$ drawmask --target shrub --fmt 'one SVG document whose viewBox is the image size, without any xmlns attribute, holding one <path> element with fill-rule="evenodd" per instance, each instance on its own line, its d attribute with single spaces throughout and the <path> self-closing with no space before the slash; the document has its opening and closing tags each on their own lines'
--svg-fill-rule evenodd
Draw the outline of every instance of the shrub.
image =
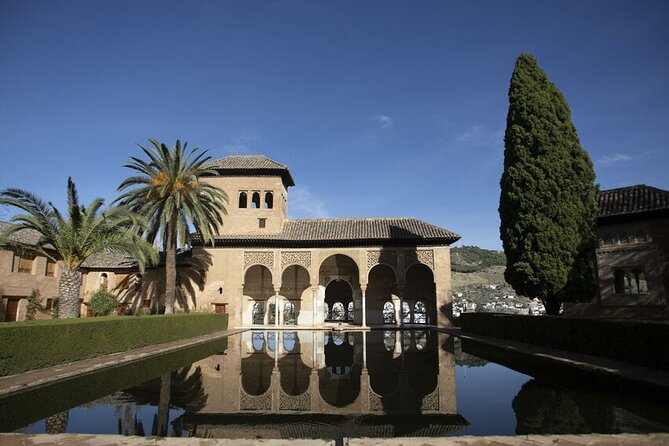
<svg viewBox="0 0 669 446">
<path fill-rule="evenodd" d="M 0 324 L 0 376 L 15 374 L 27 371 L 133 349 L 202 335 L 226 329 L 228 321 L 228 314 L 181 314 L 177 315 L 157 315 L 134 317 L 111 317 L 46 320 Z"/>
<path fill-rule="evenodd" d="M 28 297 L 27 300 L 26 315 L 25 319 L 29 321 L 34 320 L 36 312 L 43 309 L 40 302 L 41 298 L 40 291 L 37 289 L 33 289 L 31 293 Z"/>
<path fill-rule="evenodd" d="M 90 302 L 92 311 L 94 316 L 104 316 L 111 315 L 114 311 L 118 305 L 116 297 L 111 293 L 104 290 L 100 289 L 91 294 Z"/>
</svg>

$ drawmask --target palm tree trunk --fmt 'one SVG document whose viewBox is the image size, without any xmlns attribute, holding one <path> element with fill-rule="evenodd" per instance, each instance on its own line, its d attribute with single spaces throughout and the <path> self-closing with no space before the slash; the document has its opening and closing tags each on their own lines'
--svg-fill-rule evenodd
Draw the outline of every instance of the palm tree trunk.
<svg viewBox="0 0 669 446">
<path fill-rule="evenodd" d="M 165 314 L 170 314 L 174 313 L 174 306 L 176 295 L 176 256 L 177 246 L 176 233 L 177 219 L 175 214 L 170 220 L 167 230 L 168 232 L 166 258 L 166 268 L 165 272 L 166 276 L 165 307 Z"/>
<path fill-rule="evenodd" d="M 59 280 L 59 288 L 58 317 L 62 319 L 72 318 L 76 318 L 79 316 L 80 298 L 81 274 L 78 270 L 72 270 L 67 268 L 63 268 Z"/>
</svg>

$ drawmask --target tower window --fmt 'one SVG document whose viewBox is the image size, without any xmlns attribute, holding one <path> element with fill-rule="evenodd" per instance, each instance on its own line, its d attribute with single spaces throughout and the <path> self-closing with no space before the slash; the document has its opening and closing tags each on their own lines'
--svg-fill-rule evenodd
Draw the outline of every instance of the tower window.
<svg viewBox="0 0 669 446">
<path fill-rule="evenodd" d="M 273 193 L 268 191 L 269 192 L 265 192 L 265 194 L 264 207 L 267 209 L 272 209 L 273 207 Z"/>
<path fill-rule="evenodd" d="M 260 193 L 258 192 L 253 192 L 252 197 L 252 208 L 256 209 L 260 208 Z"/>
<path fill-rule="evenodd" d="M 259 218 L 258 220 L 259 228 L 265 228 L 266 226 L 266 218 Z"/>
<path fill-rule="evenodd" d="M 239 208 L 246 208 L 247 206 L 247 193 L 243 191 L 239 193 Z"/>
</svg>

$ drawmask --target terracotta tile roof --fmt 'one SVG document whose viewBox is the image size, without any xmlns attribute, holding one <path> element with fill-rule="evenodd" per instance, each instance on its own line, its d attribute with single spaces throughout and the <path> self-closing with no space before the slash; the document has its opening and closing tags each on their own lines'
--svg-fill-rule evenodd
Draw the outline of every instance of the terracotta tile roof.
<svg viewBox="0 0 669 446">
<path fill-rule="evenodd" d="M 217 237 L 217 244 L 243 244 L 251 242 L 258 244 L 264 243 L 295 246 L 300 244 L 329 246 L 343 244 L 350 245 L 370 243 L 376 243 L 433 244 L 450 244 L 460 239 L 459 235 L 442 228 L 414 218 L 352 218 L 348 219 L 312 219 L 286 220 L 282 232 L 278 234 L 258 235 L 226 235 Z"/>
<path fill-rule="evenodd" d="M 13 234 L 10 238 L 21 243 L 30 244 L 37 244 L 40 238 L 40 234 L 36 231 L 28 229 L 24 229 L 17 232 Z M 0 234 L 2 234 L 10 229 L 13 225 L 11 222 L 0 221 Z"/>
<path fill-rule="evenodd" d="M 599 218 L 634 215 L 645 213 L 652 213 L 669 210 L 669 191 L 656 188 L 644 185 L 633 186 L 600 191 L 598 196 Z"/>
<path fill-rule="evenodd" d="M 111 269 L 118 268 L 136 268 L 138 264 L 136 259 L 133 257 L 125 254 L 109 252 L 96 254 L 90 257 L 82 264 L 82 268 L 95 269 L 103 269 L 107 268 Z"/>
<path fill-rule="evenodd" d="M 218 171 L 222 174 L 237 175 L 247 175 L 251 174 L 262 175 L 280 175 L 287 187 L 295 185 L 294 181 L 287 166 L 270 159 L 263 155 L 232 155 L 220 159 L 209 161 L 206 165 L 207 168 L 213 169 Z"/>
</svg>

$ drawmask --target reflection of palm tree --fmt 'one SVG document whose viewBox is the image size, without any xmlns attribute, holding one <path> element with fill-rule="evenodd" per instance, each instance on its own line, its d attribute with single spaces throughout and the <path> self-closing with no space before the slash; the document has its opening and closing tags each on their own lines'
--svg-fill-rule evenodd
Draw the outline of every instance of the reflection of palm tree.
<svg viewBox="0 0 669 446">
<path fill-rule="evenodd" d="M 162 374 L 160 380 L 160 389 L 157 419 L 156 435 L 162 437 L 167 436 L 167 432 L 169 417 L 170 396 L 171 384 L 171 373 Z"/>
<path fill-rule="evenodd" d="M 69 410 L 67 410 L 50 416 L 45 419 L 45 432 L 48 434 L 61 434 L 66 432 L 69 421 Z"/>
</svg>

